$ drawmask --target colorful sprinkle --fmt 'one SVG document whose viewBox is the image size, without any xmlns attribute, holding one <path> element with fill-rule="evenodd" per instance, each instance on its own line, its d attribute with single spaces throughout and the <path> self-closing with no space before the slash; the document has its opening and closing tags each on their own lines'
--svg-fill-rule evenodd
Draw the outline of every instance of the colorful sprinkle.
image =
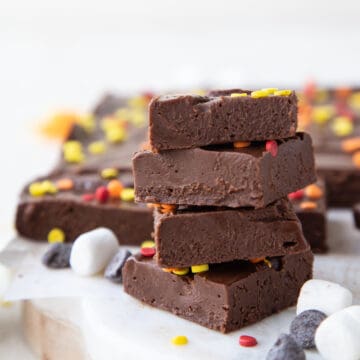
<svg viewBox="0 0 360 360">
<path fill-rule="evenodd" d="M 355 138 L 350 138 L 342 141 L 341 146 L 343 151 L 349 153 L 351 153 L 355 151 L 360 150 L 360 137 L 353 137 Z"/>
<path fill-rule="evenodd" d="M 317 204 L 315 202 L 311 201 L 302 201 L 304 202 L 300 203 L 300 208 L 304 210 L 313 210 L 317 208 Z"/>
<path fill-rule="evenodd" d="M 349 101 L 350 105 L 354 108 L 358 110 L 360 109 L 360 92 L 356 92 L 352 94 Z"/>
<path fill-rule="evenodd" d="M 100 203 L 106 203 L 109 197 L 109 192 L 105 186 L 100 186 L 96 189 L 95 194 L 95 196 L 96 200 Z"/>
<path fill-rule="evenodd" d="M 123 185 L 119 180 L 113 179 L 115 180 L 112 180 L 108 183 L 107 188 L 109 192 L 109 194 L 111 198 L 119 198 L 122 190 L 123 190 Z"/>
<path fill-rule="evenodd" d="M 245 148 L 250 146 L 251 144 L 251 142 L 242 141 L 238 141 L 233 143 L 234 148 Z"/>
<path fill-rule="evenodd" d="M 101 171 L 101 177 L 104 179 L 112 179 L 117 177 L 119 173 L 117 169 L 113 168 L 106 168 Z"/>
<path fill-rule="evenodd" d="M 252 263 L 255 264 L 256 264 L 261 262 L 265 260 L 265 257 L 259 257 L 257 258 L 253 258 L 248 260 Z"/>
<path fill-rule="evenodd" d="M 239 344 L 244 347 L 253 347 L 257 345 L 257 341 L 254 337 L 246 335 L 241 335 L 239 338 Z"/>
<path fill-rule="evenodd" d="M 288 198 L 291 200 L 298 200 L 303 198 L 304 196 L 304 190 L 302 189 L 297 191 L 296 191 L 289 194 L 288 193 Z"/>
<path fill-rule="evenodd" d="M 153 257 L 155 255 L 156 251 L 155 247 L 142 247 L 140 250 L 141 255 L 145 257 Z"/>
<path fill-rule="evenodd" d="M 269 153 L 274 157 L 276 157 L 278 152 L 278 145 L 276 141 L 274 140 L 268 140 L 267 142 L 266 140 L 265 148 L 267 152 L 271 152 Z"/>
<path fill-rule="evenodd" d="M 121 200 L 123 201 L 130 202 L 134 201 L 135 196 L 135 192 L 133 188 L 125 188 L 121 191 L 120 196 Z"/>
<path fill-rule="evenodd" d="M 89 153 L 94 154 L 92 155 L 97 155 L 105 153 L 106 149 L 106 144 L 102 141 L 97 141 L 93 142 L 88 145 L 88 149 Z"/>
<path fill-rule="evenodd" d="M 246 97 L 247 95 L 247 93 L 231 93 L 230 97 L 234 98 L 235 97 Z"/>
<path fill-rule="evenodd" d="M 340 137 L 347 136 L 351 134 L 353 132 L 354 128 L 351 118 L 344 116 L 340 116 L 335 118 L 333 123 L 332 125 L 332 129 L 335 134 Z"/>
<path fill-rule="evenodd" d="M 54 183 L 48 180 L 46 180 L 39 182 L 35 182 L 31 184 L 30 185 L 28 191 L 29 189 L 29 194 L 35 197 L 47 195 L 45 194 L 52 194 L 50 195 L 56 194 L 58 190 Z"/>
<path fill-rule="evenodd" d="M 173 270 L 172 268 L 172 273 L 176 274 L 177 275 L 182 276 L 188 274 L 190 270 L 189 268 L 174 268 Z"/>
<path fill-rule="evenodd" d="M 352 161 L 354 165 L 358 168 L 360 168 L 360 151 L 358 151 L 354 153 L 352 157 Z"/>
<path fill-rule="evenodd" d="M 176 205 L 170 204 L 162 204 L 161 203 L 160 208 L 161 213 L 174 213 L 176 211 L 177 207 Z"/>
<path fill-rule="evenodd" d="M 330 118 L 334 115 L 334 111 L 332 107 L 330 106 L 317 106 L 312 109 L 311 118 L 312 116 L 313 121 L 319 124 L 323 124 L 330 120 Z"/>
<path fill-rule="evenodd" d="M 310 184 L 312 185 L 307 186 L 304 191 L 306 196 L 310 198 L 311 199 L 320 199 L 323 195 L 323 191 L 319 186 L 315 184 Z"/>
<path fill-rule="evenodd" d="M 142 241 L 141 248 L 151 248 L 155 247 L 155 242 L 151 240 L 147 240 L 143 242 Z"/>
<path fill-rule="evenodd" d="M 191 269 L 192 273 L 198 273 L 205 272 L 209 270 L 209 265 L 207 264 L 203 264 L 199 265 L 195 265 L 191 266 Z"/>
<path fill-rule="evenodd" d="M 270 95 L 273 95 L 277 90 L 278 92 L 278 88 L 264 88 L 260 90 L 267 92 L 269 96 Z"/>
<path fill-rule="evenodd" d="M 56 183 L 56 186 L 58 190 L 65 191 L 73 189 L 74 185 L 74 183 L 72 179 L 68 178 L 61 178 L 63 179 L 59 179 Z"/>
<path fill-rule="evenodd" d="M 91 133 L 95 130 L 96 125 L 95 123 L 95 119 L 93 115 L 93 114 L 88 113 L 90 114 L 84 114 L 78 117 L 77 121 L 76 121 L 78 125 L 82 127 L 86 132 Z"/>
<path fill-rule="evenodd" d="M 292 90 L 287 89 L 285 90 L 279 90 L 274 92 L 274 95 L 277 96 L 288 96 L 292 94 Z"/>
<path fill-rule="evenodd" d="M 186 336 L 180 335 L 178 336 L 176 336 L 171 339 L 172 344 L 178 346 L 182 346 L 188 344 L 188 338 Z"/>
<path fill-rule="evenodd" d="M 124 141 L 126 138 L 126 132 L 124 128 L 120 127 L 110 127 L 106 132 L 106 139 L 111 143 L 118 143 Z"/>
<path fill-rule="evenodd" d="M 48 234 L 47 238 L 48 242 L 52 244 L 55 243 L 61 243 L 65 241 L 65 233 L 59 228 L 53 228 Z"/>
<path fill-rule="evenodd" d="M 83 194 L 82 197 L 83 201 L 87 202 L 91 201 L 95 199 L 95 194 L 87 193 L 85 194 Z"/>
<path fill-rule="evenodd" d="M 5 308 L 9 308 L 13 306 L 13 302 L 8 301 L 4 301 L 0 299 L 0 306 Z"/>
<path fill-rule="evenodd" d="M 251 92 L 251 97 L 254 98 L 260 98 L 269 96 L 269 93 L 266 91 L 262 90 L 259 90 Z"/>
</svg>

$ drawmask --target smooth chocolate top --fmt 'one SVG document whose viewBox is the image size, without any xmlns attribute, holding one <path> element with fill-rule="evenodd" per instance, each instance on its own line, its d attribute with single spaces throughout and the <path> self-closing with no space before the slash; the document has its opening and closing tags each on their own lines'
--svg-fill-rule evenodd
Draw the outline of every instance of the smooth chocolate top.
<svg viewBox="0 0 360 360">
<path fill-rule="evenodd" d="M 284 255 L 297 253 L 308 249 L 308 244 L 303 236 L 300 224 L 294 212 L 290 203 L 287 199 L 283 199 L 262 209 L 243 209 L 188 207 L 183 207 L 173 213 L 162 213 L 162 209 L 155 209 L 155 215 L 154 237 L 156 244 L 157 260 L 161 267 L 187 267 L 199 264 L 219 263 L 233 261 Z"/>
<path fill-rule="evenodd" d="M 253 143 L 247 148 L 236 149 L 232 145 L 216 146 L 183 150 L 173 150 L 160 153 L 155 153 L 148 151 L 138 152 L 133 159 L 133 168 L 135 181 L 136 201 L 143 202 L 188 205 L 208 206 L 249 207 L 261 208 L 285 196 L 289 193 L 302 188 L 316 180 L 311 139 L 309 135 L 299 132 L 296 137 L 278 141 L 278 150 L 276 156 L 266 151 L 264 142 Z"/>
<path fill-rule="evenodd" d="M 214 144 L 220 144 L 237 141 L 263 141 L 271 139 L 279 139 L 291 137 L 295 135 L 297 124 L 297 99 L 294 91 L 288 96 L 279 96 L 271 95 L 259 98 L 254 98 L 250 96 L 251 91 L 237 89 L 233 92 L 247 94 L 247 96 L 239 97 L 232 97 L 228 90 L 220 93 L 212 93 L 208 96 L 190 95 L 167 95 L 154 98 L 149 107 L 149 127 L 150 141 L 153 151 L 193 148 Z"/>
</svg>

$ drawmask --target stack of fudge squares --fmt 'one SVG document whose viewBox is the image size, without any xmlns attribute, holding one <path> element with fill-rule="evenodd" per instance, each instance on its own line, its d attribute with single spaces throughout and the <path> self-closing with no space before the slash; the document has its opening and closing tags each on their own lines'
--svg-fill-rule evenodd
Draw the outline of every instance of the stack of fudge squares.
<svg viewBox="0 0 360 360">
<path fill-rule="evenodd" d="M 171 95 L 154 98 L 149 107 L 149 149 L 136 153 L 133 159 L 134 182 L 136 201 L 151 204 L 154 208 L 154 230 L 155 250 L 143 248 L 141 252 L 128 259 L 123 270 L 124 289 L 127 293 L 143 302 L 209 328 L 226 333 L 256 322 L 295 303 L 303 283 L 312 277 L 313 255 L 303 234 L 301 225 L 287 196 L 315 182 L 316 178 L 311 137 L 305 133 L 297 133 L 297 99 L 294 91 L 270 88 L 254 91 L 236 89 L 210 92 L 207 96 L 189 95 Z"/>
</svg>

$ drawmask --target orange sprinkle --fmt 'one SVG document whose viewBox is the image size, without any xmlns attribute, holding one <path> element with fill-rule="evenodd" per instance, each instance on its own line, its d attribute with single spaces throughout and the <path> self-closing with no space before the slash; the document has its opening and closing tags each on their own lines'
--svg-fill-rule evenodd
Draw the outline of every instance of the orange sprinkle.
<svg viewBox="0 0 360 360">
<path fill-rule="evenodd" d="M 49 138 L 63 140 L 67 138 L 73 126 L 77 122 L 79 115 L 75 113 L 69 112 L 59 112 L 49 117 L 41 127 L 40 130 L 42 134 Z"/>
<path fill-rule="evenodd" d="M 233 143 L 234 148 L 242 148 L 249 147 L 251 143 L 251 142 L 242 141 L 238 141 Z"/>
<path fill-rule="evenodd" d="M 311 184 L 305 188 L 305 195 L 311 199 L 318 199 L 322 197 L 323 196 L 323 192 L 321 188 L 317 185 L 315 184 Z"/>
<path fill-rule="evenodd" d="M 351 153 L 355 151 L 360 150 L 360 137 L 354 137 L 342 141 L 341 146 L 343 151 L 349 153 Z"/>
<path fill-rule="evenodd" d="M 257 257 L 259 258 L 255 258 L 249 259 L 250 262 L 254 264 L 259 263 L 265 260 L 265 257 Z"/>
<path fill-rule="evenodd" d="M 160 211 L 163 213 L 172 213 L 176 210 L 177 206 L 176 205 L 168 204 L 161 204 L 160 207 Z"/>
<path fill-rule="evenodd" d="M 143 151 L 147 150 L 151 151 L 151 146 L 149 141 L 145 141 L 147 142 L 143 142 L 140 147 L 141 150 Z"/>
<path fill-rule="evenodd" d="M 123 189 L 123 185 L 119 180 L 115 179 L 109 182 L 107 186 L 107 189 L 111 198 L 119 198 L 120 194 Z"/>
<path fill-rule="evenodd" d="M 56 183 L 56 187 L 58 188 L 58 190 L 64 191 L 73 189 L 74 185 L 74 183 L 72 179 L 68 178 L 61 178 L 63 179 L 59 179 Z"/>
<path fill-rule="evenodd" d="M 350 95 L 352 91 L 351 88 L 347 87 L 340 87 L 335 90 L 335 96 L 338 98 L 342 98 L 342 99 L 346 98 Z"/>
<path fill-rule="evenodd" d="M 155 203 L 148 203 L 147 206 L 149 208 L 160 208 L 161 206 L 161 204 Z"/>
<path fill-rule="evenodd" d="M 357 168 L 360 168 L 360 151 L 358 151 L 354 153 L 352 157 L 352 160 L 354 164 Z"/>
<path fill-rule="evenodd" d="M 312 210 L 317 208 L 317 204 L 315 202 L 311 201 L 305 201 L 300 204 L 300 208 L 304 210 Z"/>
</svg>

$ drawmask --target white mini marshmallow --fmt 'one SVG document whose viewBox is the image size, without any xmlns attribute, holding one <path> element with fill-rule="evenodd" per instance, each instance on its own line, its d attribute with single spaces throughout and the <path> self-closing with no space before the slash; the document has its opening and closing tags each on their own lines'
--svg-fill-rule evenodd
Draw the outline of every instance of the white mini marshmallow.
<svg viewBox="0 0 360 360">
<path fill-rule="evenodd" d="M 343 287 L 338 284 L 323 280 L 313 279 L 308 281 L 302 286 L 297 304 L 297 315 L 306 310 L 318 310 L 328 315 L 332 314 L 351 305 L 352 305 L 352 294 L 348 289 Z"/>
<path fill-rule="evenodd" d="M 336 312 L 324 320 L 319 326 L 315 334 L 315 343 L 318 350 L 325 360 L 337 360 L 341 359 L 346 360 L 360 360 L 360 305 L 354 305 Z"/>
<path fill-rule="evenodd" d="M 105 268 L 116 253 L 119 247 L 117 238 L 113 232 L 106 228 L 98 228 L 96 229 L 82 234 L 74 242 L 70 257 L 70 265 L 76 274 L 84 276 L 90 276 L 98 273 Z"/>
</svg>

